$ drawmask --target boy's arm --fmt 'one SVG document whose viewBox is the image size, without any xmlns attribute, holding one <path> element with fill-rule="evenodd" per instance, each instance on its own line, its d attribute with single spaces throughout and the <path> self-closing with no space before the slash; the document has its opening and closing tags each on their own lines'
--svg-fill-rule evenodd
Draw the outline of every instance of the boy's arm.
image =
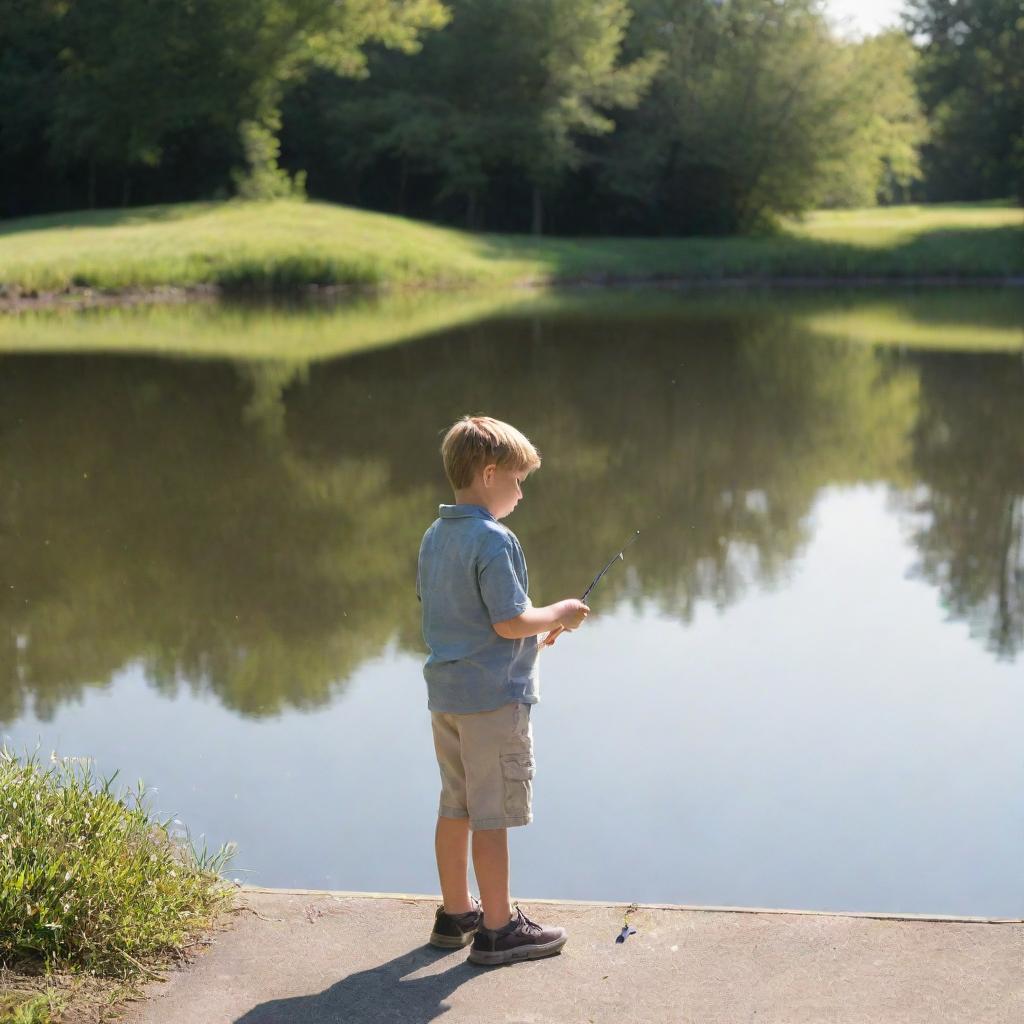
<svg viewBox="0 0 1024 1024">
<path fill-rule="evenodd" d="M 589 607 L 577 599 L 567 599 L 548 606 L 527 609 L 518 616 L 493 624 L 493 628 L 500 637 L 514 640 L 537 635 L 554 629 L 573 630 L 579 627 L 589 613 Z"/>
<path fill-rule="evenodd" d="M 577 628 L 589 612 L 589 608 L 579 599 L 568 599 L 540 608 L 532 607 L 525 589 L 515 570 L 512 558 L 514 541 L 504 537 L 502 548 L 479 569 L 478 580 L 482 599 L 490 614 L 494 631 L 504 639 L 517 640 L 549 631 Z"/>
</svg>

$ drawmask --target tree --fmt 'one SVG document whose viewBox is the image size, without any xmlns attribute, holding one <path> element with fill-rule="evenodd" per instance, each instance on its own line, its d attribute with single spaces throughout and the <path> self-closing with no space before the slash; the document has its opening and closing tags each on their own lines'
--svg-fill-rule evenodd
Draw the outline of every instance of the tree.
<svg viewBox="0 0 1024 1024">
<path fill-rule="evenodd" d="M 922 55 L 918 79 L 922 99 L 932 123 L 932 144 L 925 150 L 924 161 L 930 199 L 1003 198 L 1012 194 L 1024 202 L 1024 2 L 1020 0 L 906 0 L 904 18 L 907 32 L 919 42 Z"/>
<path fill-rule="evenodd" d="M 629 63 L 620 63 L 621 46 L 630 14 L 625 0 L 528 0 L 454 0 L 451 26 L 428 40 L 414 62 L 381 53 L 371 58 L 369 82 L 343 90 L 331 115 L 332 128 L 351 143 L 346 163 L 366 168 L 382 157 L 400 161 L 404 169 L 434 175 L 436 201 L 460 195 L 469 225 L 481 222 L 480 195 L 502 174 L 519 174 L 531 187 L 532 230 L 542 231 L 544 197 L 585 160 L 579 137 L 606 134 L 615 128 L 608 111 L 636 105 L 656 70 L 661 57 L 654 53 L 640 54 Z"/>
<path fill-rule="evenodd" d="M 100 168 L 119 174 L 123 180 L 122 203 L 130 201 L 129 174 L 133 168 L 158 166 L 166 138 L 196 121 L 219 130 L 230 130 L 234 110 L 243 101 L 247 86 L 222 59 L 232 26 L 224 17 L 211 17 L 210 4 L 184 4 L 171 0 L 137 3 L 132 0 L 80 0 L 67 5 L 54 41 L 59 69 L 47 131 L 52 155 L 58 163 L 86 162 L 88 169 L 87 199 L 89 207 L 96 206 L 96 177 Z"/>
<path fill-rule="evenodd" d="M 248 64 L 252 71 L 252 97 L 255 116 L 240 125 L 247 152 L 258 155 L 255 163 L 250 159 L 249 182 L 280 180 L 277 170 L 277 136 L 280 129 L 280 107 L 284 91 L 317 67 L 345 76 L 360 77 L 366 74 L 367 65 L 363 47 L 370 42 L 408 54 L 419 50 L 421 32 L 444 27 L 449 15 L 441 0 L 257 0 L 242 0 L 242 9 L 248 13 L 254 8 L 260 12 L 252 45 L 248 51 Z M 234 5 L 240 0 L 226 0 Z M 243 189 L 247 179 L 241 179 Z"/>
<path fill-rule="evenodd" d="M 873 201 L 888 175 L 903 184 L 914 174 L 913 152 L 921 127 L 913 102 L 907 53 L 893 40 L 854 45 L 835 40 L 815 0 L 636 0 L 636 14 L 629 45 L 641 50 L 658 44 L 668 57 L 645 103 L 625 121 L 606 157 L 604 183 L 629 220 L 642 230 L 660 229 L 668 233 L 745 231 L 774 214 L 800 212 L 827 198 L 834 202 Z M 843 187 L 830 195 L 829 183 L 841 169 Z"/>
<path fill-rule="evenodd" d="M 899 32 L 889 32 L 843 46 L 843 76 L 849 101 L 843 123 L 846 129 L 845 144 L 833 159 L 822 167 L 814 198 L 815 206 L 871 206 L 879 202 L 893 202 L 907 199 L 912 186 L 921 180 L 920 149 L 927 137 L 928 127 L 913 78 L 919 55 L 910 41 Z"/>
<path fill-rule="evenodd" d="M 24 136 L 26 119 L 37 136 L 45 138 L 51 160 L 60 166 L 84 162 L 89 170 L 88 201 L 95 204 L 97 173 L 102 169 L 123 177 L 123 202 L 129 200 L 129 174 L 133 169 L 159 166 L 169 139 L 188 132 L 235 136 L 249 163 L 248 180 L 276 185 L 278 109 L 284 89 L 317 66 L 350 76 L 366 73 L 362 47 L 370 41 L 409 52 L 417 48 L 420 32 L 443 25 L 447 15 L 441 0 L 146 0 L 71 0 L 34 7 L 16 0 L 5 0 L 12 17 L 0 20 L 0 32 L 10 40 L 0 60 L 0 81 L 16 88 L 15 100 L 0 108 L 0 123 L 5 135 Z"/>
<path fill-rule="evenodd" d="M 60 5 L 54 0 L 0 0 L 0 187 L 6 195 L 0 213 L 19 214 L 21 210 L 24 180 L 38 174 L 46 159 L 47 145 L 44 134 L 58 71 L 54 41 L 60 18 Z"/>
<path fill-rule="evenodd" d="M 564 172 L 579 167 L 584 156 L 576 141 L 579 134 L 602 135 L 611 132 L 616 125 L 603 111 L 615 107 L 630 109 L 637 105 L 662 61 L 661 53 L 653 47 L 626 65 L 617 65 L 630 12 L 624 0 L 599 0 L 581 5 L 577 0 L 555 0 L 521 6 L 528 19 L 522 30 L 544 41 L 540 54 L 541 70 L 538 92 L 518 98 L 527 105 L 522 143 L 522 161 L 533 187 L 533 232 L 540 233 L 542 225 L 542 193 L 556 186 Z"/>
</svg>

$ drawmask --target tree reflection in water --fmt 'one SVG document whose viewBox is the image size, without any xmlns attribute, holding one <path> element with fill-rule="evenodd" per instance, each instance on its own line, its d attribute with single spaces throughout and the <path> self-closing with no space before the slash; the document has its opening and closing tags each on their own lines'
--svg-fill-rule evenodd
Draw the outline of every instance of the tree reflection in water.
<svg viewBox="0 0 1024 1024">
<path fill-rule="evenodd" d="M 970 619 L 995 653 L 1013 658 L 1023 645 L 1024 388 L 1019 357 L 906 354 L 813 337 L 782 312 L 680 320 L 669 314 L 634 320 L 576 313 L 494 320 L 327 364 L 239 364 L 100 357 L 7 357 L 0 366 L 0 563 L 3 567 L 0 720 L 11 721 L 32 705 L 41 717 L 135 662 L 159 691 L 209 691 L 241 715 L 260 716 L 321 705 L 335 697 L 358 666 L 393 645 L 417 653 L 422 645 L 412 584 L 417 544 L 439 501 L 449 500 L 437 453 L 442 428 L 463 411 L 486 411 L 522 426 L 546 457 L 512 523 L 529 555 L 534 598 L 546 601 L 579 590 L 587 569 L 637 527 L 645 532 L 624 573 L 607 579 L 603 607 L 628 600 L 689 621 L 701 601 L 727 608 L 750 587 L 779 585 L 809 537 L 808 515 L 822 487 L 866 482 L 885 482 L 915 521 L 920 575 L 938 587 L 951 614 Z"/>
<path fill-rule="evenodd" d="M 941 599 L 950 616 L 968 621 L 972 634 L 981 637 L 995 655 L 1012 660 L 1024 649 L 1024 361 L 1015 357 L 944 355 L 918 360 L 921 385 L 920 411 L 914 434 L 914 466 L 920 485 L 905 502 L 916 515 L 914 542 L 920 556 L 914 572 L 940 589 Z"/>
</svg>

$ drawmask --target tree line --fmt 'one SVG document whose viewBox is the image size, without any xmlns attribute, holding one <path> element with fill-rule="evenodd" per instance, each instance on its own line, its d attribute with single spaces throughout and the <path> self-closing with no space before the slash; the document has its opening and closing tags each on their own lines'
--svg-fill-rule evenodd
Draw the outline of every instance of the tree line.
<svg viewBox="0 0 1024 1024">
<path fill-rule="evenodd" d="M 740 232 L 812 207 L 865 205 L 911 199 L 937 200 L 1024 197 L 1024 2 L 1020 0 L 905 0 L 904 29 L 860 40 L 843 39 L 831 29 L 819 0 L 277 0 L 0 0 L 0 215 L 238 195 L 256 197 L 304 194 L 476 228 L 583 233 L 667 234 Z"/>
</svg>

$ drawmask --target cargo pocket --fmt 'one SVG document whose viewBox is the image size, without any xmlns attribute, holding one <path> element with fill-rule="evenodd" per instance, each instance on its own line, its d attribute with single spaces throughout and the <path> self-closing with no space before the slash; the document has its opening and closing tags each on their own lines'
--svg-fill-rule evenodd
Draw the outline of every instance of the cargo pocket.
<svg viewBox="0 0 1024 1024">
<path fill-rule="evenodd" d="M 505 807 L 505 816 L 512 818 L 524 818 L 529 816 L 532 796 L 532 781 L 536 767 L 531 753 L 515 753 L 501 755 L 502 772 L 504 781 Z"/>
</svg>

